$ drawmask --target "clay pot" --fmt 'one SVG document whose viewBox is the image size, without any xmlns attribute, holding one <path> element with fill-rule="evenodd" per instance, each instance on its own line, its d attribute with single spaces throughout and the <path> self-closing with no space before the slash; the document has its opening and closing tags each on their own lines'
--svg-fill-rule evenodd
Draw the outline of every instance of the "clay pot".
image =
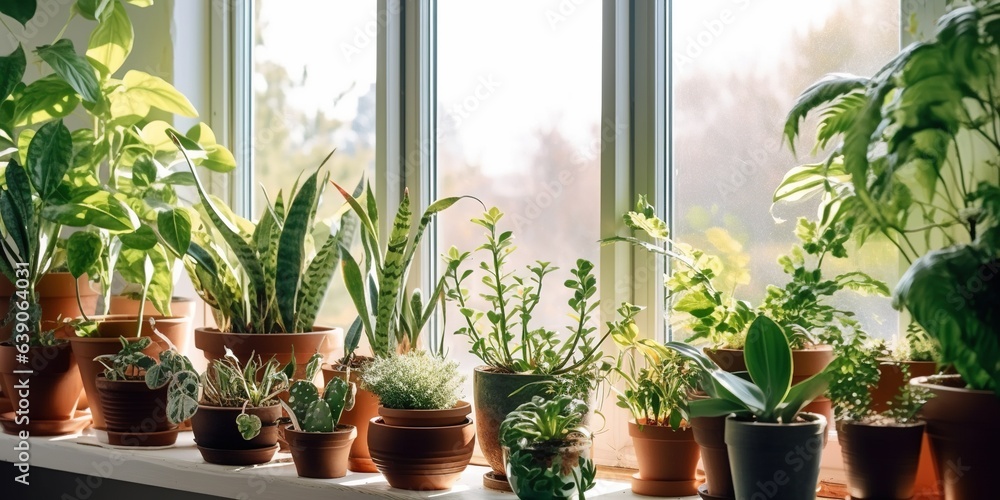
<svg viewBox="0 0 1000 500">
<path fill-rule="evenodd" d="M 177 340 L 170 339 L 175 345 L 178 352 L 184 354 L 188 345 L 188 340 L 193 331 L 193 323 L 198 303 L 194 299 L 183 297 L 172 297 L 171 302 L 171 310 L 169 314 L 157 310 L 152 302 L 147 300 L 144 309 L 144 316 L 167 316 L 180 319 L 186 319 L 184 330 L 185 336 L 179 336 Z M 115 295 L 111 297 L 110 305 L 108 309 L 108 315 L 124 315 L 134 317 L 139 313 L 139 301 L 128 297 Z"/>
<path fill-rule="evenodd" d="M 582 475 L 584 466 L 594 467 L 590 457 L 592 442 L 590 438 L 577 438 L 557 443 L 544 443 L 516 449 L 503 448 L 507 477 L 512 490 L 521 500 L 567 500 L 584 496 L 578 492 L 577 479 Z M 556 478 L 548 474 L 539 474 L 538 471 L 551 471 L 553 463 L 558 460 L 562 465 Z"/>
<path fill-rule="evenodd" d="M 28 381 L 27 398 L 30 403 L 30 416 L 32 421 L 65 421 L 74 417 L 78 401 L 82 392 L 82 383 L 75 359 L 68 343 L 60 343 L 53 346 L 31 347 L 22 355 L 27 356 L 27 364 L 19 363 L 16 356 L 21 354 L 17 347 L 9 343 L 2 343 L 0 347 L 0 371 L 5 394 L 10 395 L 16 409 L 19 405 L 20 398 L 18 385 L 24 380 Z M 14 373 L 20 370 L 32 370 L 31 374 Z"/>
<path fill-rule="evenodd" d="M 91 288 L 86 274 L 75 280 L 71 274 L 62 272 L 55 272 L 44 275 L 35 287 L 42 313 L 41 320 L 45 322 L 54 322 L 60 319 L 71 319 L 79 316 L 81 312 L 76 299 L 76 287 L 79 286 L 80 298 L 85 314 L 90 315 L 95 314 L 99 294 Z M 0 273 L 0 318 L 6 317 L 9 310 L 10 298 L 16 291 L 16 287 L 4 276 Z M 0 328 L 0 342 L 7 340 L 13 327 L 13 322 Z"/>
<path fill-rule="evenodd" d="M 339 328 L 317 327 L 311 332 L 276 334 L 242 334 L 222 332 L 213 328 L 195 328 L 195 347 L 203 351 L 209 361 L 224 358 L 227 346 L 243 364 L 253 356 L 259 356 L 265 362 L 273 356 L 283 366 L 291 360 L 292 351 L 295 355 L 296 365 L 295 379 L 304 378 L 306 365 L 311 357 L 317 352 L 323 355 L 324 360 L 330 360 L 342 355 L 343 345 L 343 330 Z"/>
<path fill-rule="evenodd" d="M 351 370 L 348 382 L 354 382 L 358 388 L 355 397 L 355 405 L 352 410 L 343 412 L 339 423 L 356 427 L 357 437 L 352 444 L 348 462 L 348 469 L 353 472 L 373 473 L 378 471 L 370 455 L 368 444 L 368 433 L 370 421 L 379 415 L 379 398 L 370 392 L 361 388 L 358 370 Z M 335 369 L 329 365 L 322 366 L 324 385 L 334 378 L 348 379 L 348 372 Z"/>
<path fill-rule="evenodd" d="M 191 420 L 195 441 L 206 462 L 224 465 L 245 465 L 249 463 L 267 463 L 278 449 L 277 443 L 278 431 L 277 421 L 281 416 L 281 408 L 278 404 L 262 407 L 247 407 L 245 413 L 258 416 L 263 424 L 259 435 L 250 440 L 244 440 L 236 425 L 236 417 L 242 413 L 243 408 L 218 407 L 199 404 L 197 411 Z M 260 453 L 265 450 L 271 450 L 270 453 Z"/>
<path fill-rule="evenodd" d="M 99 395 L 99 400 L 105 416 L 105 429 L 117 432 L 157 432 L 167 430 L 175 426 L 166 419 L 167 386 L 155 390 L 149 389 L 144 380 L 109 380 L 102 374 L 95 379 Z"/>
<path fill-rule="evenodd" d="M 438 427 L 462 424 L 471 412 L 471 406 L 468 402 L 460 401 L 452 408 L 440 410 L 408 410 L 394 409 L 378 406 L 378 413 L 386 425 L 410 427 Z"/>
<path fill-rule="evenodd" d="M 639 473 L 633 477 L 632 486 L 633 492 L 640 495 L 668 497 L 696 495 L 698 485 L 695 475 L 700 453 L 691 428 L 672 429 L 668 426 L 650 425 L 644 419 L 638 422 L 629 422 L 629 434 L 632 438 L 638 463 Z"/>
<path fill-rule="evenodd" d="M 346 477 L 349 453 L 352 445 L 358 434 L 354 426 L 341 424 L 337 426 L 333 432 L 308 432 L 296 431 L 290 426 L 284 428 L 283 435 L 289 446 L 297 472 L 300 477 L 324 479 Z"/>
<path fill-rule="evenodd" d="M 99 399 L 96 381 L 98 376 L 104 369 L 100 363 L 93 359 L 99 356 L 118 353 L 121 349 L 120 337 L 125 337 L 130 341 L 136 341 L 137 321 L 136 316 L 97 316 L 90 318 L 98 323 L 94 337 L 72 337 L 68 339 L 78 363 L 83 385 L 89 400 L 96 403 Z M 185 318 L 155 317 L 157 331 L 165 336 L 173 343 L 184 342 L 188 334 Z M 148 321 L 143 321 L 141 335 L 152 338 L 152 344 L 143 352 L 151 357 L 158 358 L 159 353 L 169 348 L 167 343 L 154 334 Z M 93 404 L 91 408 L 95 427 L 105 428 L 107 424 L 100 404 Z"/>
<path fill-rule="evenodd" d="M 763 423 L 729 416 L 726 420 L 725 440 L 728 446 L 736 497 L 742 499 L 758 497 L 774 500 L 802 500 L 815 498 L 817 487 L 826 423 L 822 415 L 800 412 L 798 421 L 791 423 Z"/>
<path fill-rule="evenodd" d="M 725 416 L 718 417 L 698 417 L 691 420 L 693 435 L 700 449 L 703 467 L 705 472 L 707 489 L 708 493 L 713 497 L 724 499 L 735 499 L 735 492 L 732 480 L 732 474 L 729 460 L 728 449 L 725 440 Z"/>
<path fill-rule="evenodd" d="M 882 362 L 879 366 L 879 383 L 870 389 L 872 400 L 872 411 L 882 413 L 890 408 L 889 404 L 899 395 L 901 388 L 908 384 L 911 378 L 932 376 L 938 372 L 936 363 L 931 361 L 906 361 L 902 362 Z M 909 376 L 905 379 L 900 364 L 908 367 Z"/>
<path fill-rule="evenodd" d="M 921 416 L 925 421 L 937 472 L 942 480 L 945 500 L 994 498 L 997 463 L 997 450 L 1000 446 L 1000 433 L 988 431 L 1000 420 L 1000 398 L 992 391 L 966 389 L 965 384 L 959 375 L 932 376 L 912 379 L 911 384 L 928 389 L 934 395 L 921 409 Z"/>
<path fill-rule="evenodd" d="M 839 421 L 837 425 L 838 435 L 848 479 L 848 488 L 852 499 L 868 499 L 907 500 L 914 496 L 914 487 L 925 423 L 919 423 L 896 425 L 875 425 L 853 422 Z"/>
<path fill-rule="evenodd" d="M 380 416 L 371 420 L 368 435 L 368 445 L 372 460 L 391 486 L 395 488 L 420 491 L 448 489 L 458 480 L 470 461 L 475 445 L 475 432 L 471 420 L 466 418 L 462 424 L 438 427 L 407 427 L 386 425 Z"/>
</svg>

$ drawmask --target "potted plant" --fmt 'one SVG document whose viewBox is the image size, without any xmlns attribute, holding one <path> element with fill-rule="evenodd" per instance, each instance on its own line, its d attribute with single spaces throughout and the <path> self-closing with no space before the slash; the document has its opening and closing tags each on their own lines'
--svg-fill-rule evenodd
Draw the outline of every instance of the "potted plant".
<svg viewBox="0 0 1000 500">
<path fill-rule="evenodd" d="M 104 412 L 106 427 L 94 427 L 101 432 L 97 435 L 110 444 L 121 446 L 167 446 L 175 443 L 178 433 L 177 425 L 191 416 L 196 408 L 193 404 L 177 404 L 182 398 L 189 402 L 198 400 L 198 376 L 190 361 L 173 348 L 159 352 L 158 361 L 143 352 L 152 345 L 151 337 L 142 337 L 132 341 L 120 336 L 121 351 L 113 354 L 99 356 L 97 360 L 105 369 L 97 378 L 96 383 L 100 404 Z M 173 406 L 168 406 L 168 399 L 172 399 Z"/>
<path fill-rule="evenodd" d="M 412 227 L 410 199 L 406 189 L 393 219 L 393 230 L 386 245 L 381 244 L 378 231 L 379 218 L 370 184 L 366 188 L 364 197 L 360 199 L 360 186 L 353 194 L 334 184 L 348 203 L 360 224 L 360 236 L 364 250 L 364 270 L 349 252 L 343 251 L 344 281 L 359 314 L 344 339 L 344 357 L 323 368 L 324 381 L 340 378 L 356 383 L 373 358 L 359 355 L 357 351 L 364 335 L 375 359 L 408 352 L 418 346 L 420 334 L 437 311 L 444 279 L 440 279 L 429 299 L 418 289 L 408 290 L 407 285 L 410 266 L 425 230 L 434 215 L 450 207 L 464 197 L 449 197 L 431 203 L 424 212 L 416 226 Z M 349 469 L 356 472 L 377 472 L 368 449 L 368 429 L 370 420 L 378 415 L 379 400 L 362 386 L 358 392 L 355 408 L 344 413 L 343 422 L 356 426 L 358 434 L 351 451 Z M 440 346 L 429 346 L 434 351 L 440 353 Z"/>
<path fill-rule="evenodd" d="M 873 348 L 864 332 L 856 332 L 849 340 L 837 346 L 838 355 L 829 368 L 830 378 L 829 393 L 835 404 L 838 436 L 847 473 L 848 488 L 852 498 L 863 499 L 885 498 L 906 499 L 913 498 L 925 424 L 916 418 L 916 414 L 925 401 L 927 391 L 907 385 L 902 386 L 887 410 L 880 412 L 874 409 L 874 399 L 870 388 L 879 383 L 881 351 Z"/>
<path fill-rule="evenodd" d="M 358 432 L 354 426 L 340 423 L 343 412 L 352 408 L 355 403 L 356 384 L 337 378 L 331 379 L 321 395 L 313 382 L 322 362 L 322 356 L 316 353 L 307 365 L 304 379 L 293 381 L 289 388 L 288 402 L 281 401 L 292 423 L 285 428 L 283 435 L 288 444 L 299 476 L 323 479 L 345 477 L 349 453 Z"/>
<path fill-rule="evenodd" d="M 829 374 L 824 371 L 798 384 L 792 385 L 793 363 L 788 340 L 780 326 L 765 316 L 758 316 L 750 326 L 744 350 L 749 380 L 721 369 L 701 351 L 685 343 L 671 342 L 666 345 L 694 361 L 701 372 L 701 386 L 709 398 L 690 401 L 689 410 L 691 417 L 709 417 L 726 415 L 725 438 L 731 463 L 736 498 L 750 498 L 755 495 L 780 500 L 799 500 L 815 498 L 826 423 L 825 416 L 800 411 L 814 398 L 822 394 L 827 388 Z"/>
<path fill-rule="evenodd" d="M 499 435 L 503 447 L 506 476 L 513 491 L 523 500 L 567 499 L 576 496 L 581 500 L 585 498 L 584 493 L 595 485 L 596 468 L 590 457 L 591 437 L 589 430 L 581 424 L 583 417 L 588 411 L 587 404 L 565 393 L 548 400 L 537 396 L 519 406 L 505 418 L 501 425 Z"/>
<path fill-rule="evenodd" d="M 361 377 L 362 386 L 380 398 L 379 417 L 372 419 L 368 433 L 368 444 L 372 460 L 391 486 L 395 488 L 423 491 L 449 489 L 469 464 L 475 445 L 475 431 L 468 416 L 472 412 L 468 402 L 459 401 L 461 386 L 465 379 L 458 371 L 458 364 L 421 351 L 412 351 L 408 353 L 377 358 L 366 367 Z"/>
<path fill-rule="evenodd" d="M 694 439 L 687 410 L 688 401 L 697 388 L 698 376 L 693 363 L 652 339 L 640 338 L 634 318 L 641 308 L 625 303 L 618 310 L 620 321 L 608 323 L 612 338 L 620 350 L 615 371 L 626 386 L 622 391 L 613 388 L 618 394 L 618 406 L 629 410 L 635 420 L 628 422 L 629 433 L 632 438 L 639 470 L 632 478 L 632 491 L 637 494 L 651 496 L 690 496 L 696 494 L 698 484 L 695 474 L 700 455 L 698 446 Z"/>
<path fill-rule="evenodd" d="M 939 366 L 937 361 L 940 357 L 940 346 L 918 324 L 911 322 L 908 326 L 905 335 L 896 335 L 889 343 L 872 349 L 881 353 L 878 363 L 879 376 L 877 381 L 870 391 L 872 399 L 871 407 L 874 412 L 883 412 L 891 408 L 893 402 L 903 388 L 908 385 L 911 378 L 935 375 L 947 368 Z"/>
<path fill-rule="evenodd" d="M 282 415 L 282 409 L 277 396 L 287 390 L 289 385 L 288 372 L 295 370 L 290 363 L 283 368 L 274 357 L 264 363 L 258 355 L 243 363 L 228 351 L 223 358 L 210 361 L 208 369 L 201 377 L 202 396 L 191 419 L 195 441 L 202 456 L 206 462 L 225 465 L 249 465 L 269 462 L 278 448 L 278 422 Z"/>
<path fill-rule="evenodd" d="M 483 253 L 485 260 L 479 267 L 485 289 L 480 295 L 486 302 L 488 309 L 483 312 L 474 308 L 466 281 L 475 271 L 463 268 L 472 258 L 472 252 L 461 252 L 453 246 L 445 255 L 447 287 L 446 296 L 458 306 L 465 324 L 455 333 L 468 337 L 472 351 L 485 365 L 475 368 L 473 380 L 477 430 L 481 448 L 492 468 L 484 477 L 484 485 L 494 489 L 508 489 L 498 432 L 501 423 L 512 410 L 545 391 L 546 383 L 559 377 L 567 380 L 578 398 L 588 400 L 600 377 L 598 373 L 603 355 L 601 345 L 610 334 L 595 336 L 596 328 L 591 325 L 592 315 L 600 302 L 593 297 L 597 291 L 592 262 L 580 259 L 571 271 L 572 278 L 564 283 L 574 294 L 568 303 L 574 322 L 568 336 L 560 339 L 554 330 L 532 324 L 532 313 L 539 303 L 544 278 L 558 269 L 541 260 L 529 268 L 529 275 L 519 275 L 506 269 L 507 260 L 514 249 L 512 231 L 499 231 L 498 223 L 504 215 L 494 206 L 472 222 L 486 229 L 486 242 L 476 250 Z"/>
<path fill-rule="evenodd" d="M 995 29 L 1000 8 L 995 1 L 975 1 L 955 7 L 939 19 L 932 38 L 906 47 L 872 77 L 834 74 L 805 90 L 788 115 L 784 133 L 791 143 L 799 135 L 800 120 L 820 109 L 818 144 L 837 146 L 822 163 L 797 167 L 788 173 L 779 189 L 791 196 L 820 195 L 824 224 L 852 220 L 856 235 L 884 234 L 910 266 L 894 291 L 894 305 L 905 310 L 941 346 L 941 363 L 953 365 L 958 375 L 919 379 L 935 396 L 922 409 L 946 499 L 983 498 L 992 495 L 995 459 L 991 450 L 1000 446 L 1000 438 L 980 431 L 1000 418 L 998 362 L 1000 352 L 994 308 L 1000 285 L 983 277 L 994 275 L 1000 248 L 998 233 L 1000 185 L 995 171 L 1000 148 L 1000 109 L 995 70 L 1000 42 Z M 960 456 L 962 468 L 953 467 Z"/>
</svg>

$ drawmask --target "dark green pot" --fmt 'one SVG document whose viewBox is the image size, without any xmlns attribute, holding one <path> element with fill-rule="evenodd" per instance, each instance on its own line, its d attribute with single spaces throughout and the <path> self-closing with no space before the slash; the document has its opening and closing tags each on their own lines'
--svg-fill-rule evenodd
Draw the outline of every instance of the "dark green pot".
<svg viewBox="0 0 1000 500">
<path fill-rule="evenodd" d="M 725 437 L 731 464 L 736 497 L 740 499 L 763 498 L 770 500 L 815 500 L 826 424 L 826 419 L 821 415 L 801 412 L 800 417 L 806 421 L 784 424 L 763 423 L 738 419 L 733 416 L 727 417 Z"/>
<path fill-rule="evenodd" d="M 504 470 L 503 451 L 499 441 L 499 428 L 506 416 L 520 405 L 529 401 L 534 395 L 544 395 L 545 386 L 541 384 L 526 388 L 514 395 L 511 394 L 534 382 L 552 380 L 552 376 L 502 373 L 496 372 L 487 366 L 479 366 L 474 371 L 474 404 L 476 416 L 477 439 L 484 454 L 493 470 L 495 479 L 504 480 Z"/>
</svg>

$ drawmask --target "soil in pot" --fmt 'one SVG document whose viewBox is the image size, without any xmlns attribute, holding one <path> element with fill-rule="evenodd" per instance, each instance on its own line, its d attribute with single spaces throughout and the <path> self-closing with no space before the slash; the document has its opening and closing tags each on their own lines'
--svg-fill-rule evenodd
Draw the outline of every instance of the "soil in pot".
<svg viewBox="0 0 1000 500">
<path fill-rule="evenodd" d="M 62 343 L 52 346 L 30 347 L 26 353 L 28 364 L 19 364 L 16 357 L 19 353 L 18 348 L 8 343 L 0 344 L 0 372 L 5 393 L 14 396 L 14 400 L 19 400 L 15 386 L 25 379 L 29 382 L 29 391 L 30 413 L 32 421 L 65 421 L 75 417 L 78 402 L 83 389 L 82 380 L 70 347 L 68 343 Z M 31 375 L 18 374 L 13 372 L 26 369 L 34 371 Z"/>
<path fill-rule="evenodd" d="M 452 408 L 440 410 L 403 410 L 387 408 L 383 406 L 378 406 L 378 412 L 385 424 L 394 426 L 415 427 L 437 427 L 462 424 L 471 412 L 471 406 L 468 402 L 460 401 Z"/>
<path fill-rule="evenodd" d="M 796 422 L 784 424 L 761 423 L 729 416 L 726 420 L 725 440 L 728 447 L 736 498 L 747 499 L 756 497 L 774 500 L 806 500 L 815 499 L 826 424 L 826 419 L 821 415 L 801 412 Z"/>
<path fill-rule="evenodd" d="M 572 499 L 580 496 L 576 478 L 582 476 L 582 467 L 594 467 L 589 457 L 592 444 L 589 438 L 581 438 L 563 443 L 538 445 L 517 449 L 504 448 L 504 459 L 506 466 L 506 475 L 512 490 L 522 500 L 553 500 Z"/>
<path fill-rule="evenodd" d="M 695 475 L 700 454 L 698 445 L 695 441 L 693 431 L 689 428 L 673 429 L 668 426 L 648 425 L 644 419 L 637 422 L 629 422 L 629 433 L 632 438 L 638 464 L 639 472 L 633 477 L 632 488 L 634 493 L 649 496 L 688 496 L 696 494 L 698 484 Z"/>
<path fill-rule="evenodd" d="M 144 380 L 108 380 L 102 373 L 96 380 L 100 404 L 104 414 L 105 424 L 103 428 L 108 431 L 122 433 L 126 432 L 134 434 L 166 431 L 176 426 L 168 421 L 166 414 L 167 388 L 149 389 Z"/>
<path fill-rule="evenodd" d="M 352 444 L 348 464 L 348 469 L 353 472 L 373 473 L 378 471 L 371 457 L 368 445 L 368 433 L 370 421 L 379 416 L 379 398 L 372 393 L 360 387 L 359 370 L 352 369 L 348 380 L 355 383 L 358 387 L 355 398 L 355 405 L 352 410 L 343 412 L 339 423 L 356 427 L 357 437 Z M 325 364 L 322 368 L 324 385 L 334 378 L 348 378 L 348 373 Z"/>
<path fill-rule="evenodd" d="M 699 446 L 706 479 L 706 484 L 705 488 L 709 497 L 725 499 L 735 499 L 735 492 L 733 484 L 729 459 L 728 448 L 725 442 L 725 434 L 726 416 L 718 417 L 701 417 L 692 419 L 692 429 L 695 440 Z"/>
<path fill-rule="evenodd" d="M 206 462 L 225 465 L 245 465 L 249 463 L 267 463 L 278 449 L 277 442 L 278 433 L 277 422 L 281 415 L 281 406 L 276 404 L 271 406 L 246 408 L 246 413 L 256 415 L 261 419 L 262 427 L 259 435 L 250 440 L 244 440 L 236 425 L 236 417 L 242 412 L 242 408 L 234 408 L 199 405 L 198 410 L 191 419 L 194 438 Z"/>
<path fill-rule="evenodd" d="M 870 499 L 905 500 L 912 498 L 914 494 L 914 487 L 924 430 L 924 423 L 892 425 L 878 425 L 840 421 L 837 425 L 838 435 L 848 479 L 848 489 L 852 498 L 860 500 Z"/>
<path fill-rule="evenodd" d="M 311 332 L 284 334 L 242 334 L 221 332 L 213 328 L 195 328 L 195 346 L 203 352 L 208 361 L 224 358 L 227 346 L 243 364 L 252 356 L 259 355 L 265 362 L 273 356 L 283 366 L 290 361 L 294 352 L 296 363 L 295 379 L 304 378 L 306 365 L 315 352 L 322 354 L 325 360 L 331 360 L 342 355 L 343 345 L 343 330 L 339 328 L 317 327 Z"/>
<path fill-rule="evenodd" d="M 942 376 L 914 378 L 910 383 L 930 390 L 933 396 L 923 407 L 920 415 L 925 421 L 937 472 L 941 478 L 945 500 L 955 500 L 996 498 L 997 451 L 1000 447 L 1000 432 L 995 432 L 996 423 L 1000 421 L 1000 400 L 994 392 L 967 389 L 959 374 Z"/>
<path fill-rule="evenodd" d="M 358 435 L 355 426 L 342 424 L 337 426 L 334 432 L 308 432 L 296 431 L 290 426 L 283 429 L 284 438 L 288 444 L 298 475 L 303 477 L 324 479 L 346 477 L 348 460 L 351 446 Z"/>
<path fill-rule="evenodd" d="M 475 430 L 470 419 L 466 418 L 462 424 L 438 427 L 407 427 L 387 425 L 380 416 L 369 423 L 368 446 L 374 463 L 392 488 L 422 491 L 448 489 L 455 483 L 470 461 L 475 445 Z"/>
</svg>

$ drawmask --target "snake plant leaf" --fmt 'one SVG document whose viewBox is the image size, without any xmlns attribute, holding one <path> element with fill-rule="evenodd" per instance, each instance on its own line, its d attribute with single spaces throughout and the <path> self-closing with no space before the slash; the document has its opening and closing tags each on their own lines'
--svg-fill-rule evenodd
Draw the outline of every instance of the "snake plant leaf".
<svg viewBox="0 0 1000 500">
<path fill-rule="evenodd" d="M 338 267 L 342 249 L 350 249 L 359 221 L 358 217 L 352 212 L 342 216 L 339 230 L 327 240 L 310 263 L 303 277 L 303 285 L 299 293 L 298 316 L 298 329 L 304 331 L 312 328 L 319 310 L 329 289 L 334 274 Z"/>
<path fill-rule="evenodd" d="M 363 325 L 362 319 L 359 315 L 352 323 L 345 336 L 344 345 L 344 349 L 345 355 L 349 355 L 355 352 L 359 348 Z"/>
<path fill-rule="evenodd" d="M 39 46 L 34 52 L 44 61 L 86 101 L 92 103 L 99 103 L 102 97 L 99 83 L 96 76 L 95 70 L 85 58 L 77 54 L 72 41 L 65 39 L 61 39 L 50 45 Z"/>
<path fill-rule="evenodd" d="M 764 409 L 767 414 L 773 412 L 784 399 L 791 386 L 792 380 L 792 352 L 781 328 L 772 320 L 764 316 L 758 316 L 751 325 L 748 332 L 744 353 L 749 374 L 756 386 L 762 389 L 764 394 Z"/>
<path fill-rule="evenodd" d="M 384 267 L 380 285 L 376 317 L 375 336 L 379 343 L 372 346 L 375 353 L 380 356 L 388 353 L 388 346 L 397 343 L 395 325 L 392 320 L 399 307 L 397 300 L 400 293 L 400 288 L 408 268 L 408 263 L 404 261 L 409 236 L 411 212 L 408 191 L 404 190 L 403 196 L 396 214 L 388 243 L 384 260 Z"/>
<path fill-rule="evenodd" d="M 357 262 L 347 249 L 341 248 L 341 266 L 345 284 L 348 292 L 358 312 L 359 319 L 368 338 L 374 349 L 378 345 L 373 334 L 374 330 L 371 321 L 371 314 L 366 295 L 366 291 L 364 283 L 364 278 Z M 346 355 L 353 351 L 346 351 Z"/>
<path fill-rule="evenodd" d="M 6 56 L 0 57 L 0 102 L 3 102 L 13 91 L 22 80 L 26 65 L 26 58 L 23 48 L 19 42 L 16 49 Z"/>
<path fill-rule="evenodd" d="M 293 199 L 280 234 L 277 251 L 276 274 L 275 293 L 281 322 L 286 332 L 296 331 L 298 295 L 304 271 L 305 253 L 305 239 L 310 230 L 318 199 L 317 189 L 319 169 L 307 178 Z"/>
<path fill-rule="evenodd" d="M 367 213 L 355 196 L 348 192 L 335 182 L 332 183 L 345 199 L 360 219 L 362 230 L 377 241 L 377 230 L 373 224 L 373 222 L 370 218 L 371 214 Z M 368 191 L 370 196 L 371 190 L 369 185 Z"/>
</svg>

